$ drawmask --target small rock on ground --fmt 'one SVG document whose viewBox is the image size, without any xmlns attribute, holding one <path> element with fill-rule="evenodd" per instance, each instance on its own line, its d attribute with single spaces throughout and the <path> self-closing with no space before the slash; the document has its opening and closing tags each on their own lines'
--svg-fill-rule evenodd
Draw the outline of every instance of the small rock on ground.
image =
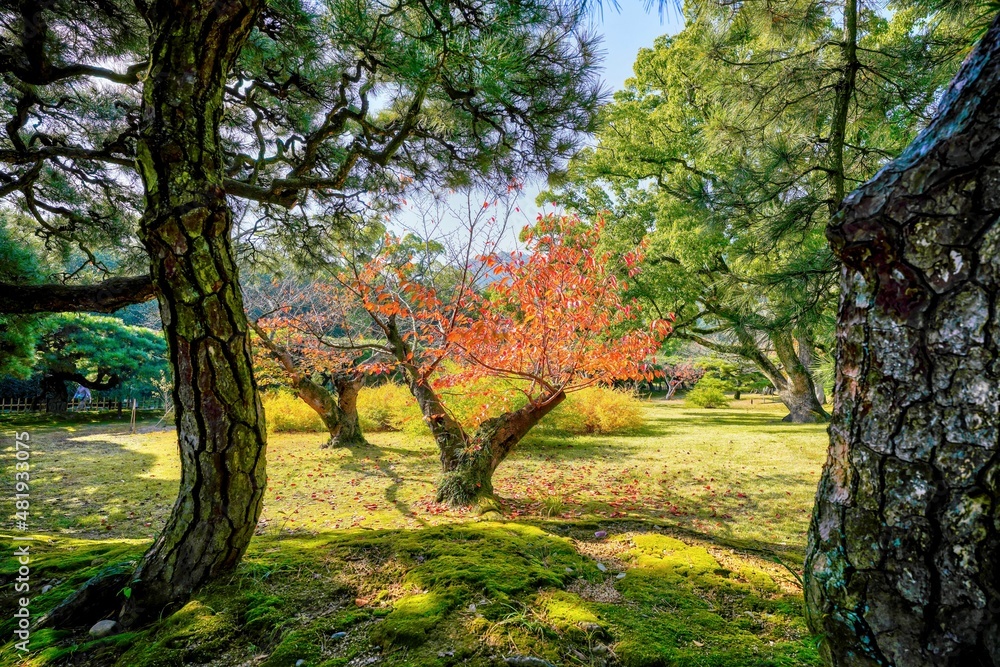
<svg viewBox="0 0 1000 667">
<path fill-rule="evenodd" d="M 509 656 L 504 659 L 506 664 L 512 667 L 553 667 L 553 665 L 547 661 L 533 656 Z"/>
<path fill-rule="evenodd" d="M 96 638 L 101 638 L 115 634 L 119 632 L 120 628 L 119 623 L 113 620 L 108 619 L 97 622 L 93 625 L 88 634 Z"/>
</svg>

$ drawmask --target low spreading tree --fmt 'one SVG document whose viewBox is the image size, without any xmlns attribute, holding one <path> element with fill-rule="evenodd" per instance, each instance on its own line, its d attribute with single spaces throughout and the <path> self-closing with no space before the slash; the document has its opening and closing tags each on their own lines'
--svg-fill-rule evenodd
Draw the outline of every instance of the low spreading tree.
<svg viewBox="0 0 1000 667">
<path fill-rule="evenodd" d="M 656 351 L 670 324 L 656 319 L 648 329 L 636 330 L 642 318 L 638 305 L 621 299 L 622 286 L 613 269 L 617 258 L 597 250 L 602 226 L 589 227 L 574 218 L 552 216 L 540 219 L 534 229 L 525 232 L 526 253 L 484 255 L 462 268 L 460 280 L 447 292 L 422 282 L 410 262 L 395 269 L 390 280 L 383 278 L 391 266 L 393 243 L 379 256 L 342 279 L 356 293 L 385 340 L 384 346 L 403 372 L 438 447 L 443 477 L 438 489 L 438 500 L 455 505 L 477 504 L 493 497 L 492 475 L 523 437 L 571 392 L 617 380 L 643 378 L 644 362 Z M 508 383 L 520 396 L 519 405 L 490 416 L 492 406 L 484 405 L 480 421 L 476 427 L 460 423 L 449 410 L 441 390 L 484 379 Z M 458 367 L 447 375 L 441 370 L 446 359 Z M 634 252 L 619 259 L 634 265 L 640 253 Z"/>
<path fill-rule="evenodd" d="M 160 332 L 146 328 L 126 325 L 117 318 L 83 314 L 61 314 L 44 318 L 39 325 L 39 338 L 34 344 L 37 356 L 34 370 L 41 375 L 41 393 L 37 401 L 43 402 L 47 412 L 65 413 L 68 401 L 68 383 L 76 383 L 94 391 L 109 391 L 131 382 L 150 386 L 167 368 L 167 355 L 166 344 Z"/>
</svg>

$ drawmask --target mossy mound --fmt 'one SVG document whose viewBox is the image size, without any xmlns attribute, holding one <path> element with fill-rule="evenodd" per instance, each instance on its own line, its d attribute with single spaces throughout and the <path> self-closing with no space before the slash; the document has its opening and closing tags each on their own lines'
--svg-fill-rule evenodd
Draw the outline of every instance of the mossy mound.
<svg viewBox="0 0 1000 667">
<path fill-rule="evenodd" d="M 136 667 L 171 667 L 206 662 L 222 652 L 232 643 L 239 630 L 232 612 L 214 610 L 201 601 L 193 600 L 176 612 L 162 621 L 153 633 L 143 641 L 136 643 L 119 658 L 118 664 Z"/>
<path fill-rule="evenodd" d="M 735 573 L 723 567 L 704 546 L 694 545 L 661 534 L 642 534 L 631 537 L 632 548 L 627 552 L 635 565 L 617 585 L 624 604 L 598 604 L 597 608 L 611 623 L 619 638 L 614 650 L 624 667 L 679 667 L 690 665 L 746 666 L 783 666 L 820 664 L 815 643 L 809 635 L 803 618 L 801 596 L 782 592 L 769 574 L 749 563 Z"/>
</svg>

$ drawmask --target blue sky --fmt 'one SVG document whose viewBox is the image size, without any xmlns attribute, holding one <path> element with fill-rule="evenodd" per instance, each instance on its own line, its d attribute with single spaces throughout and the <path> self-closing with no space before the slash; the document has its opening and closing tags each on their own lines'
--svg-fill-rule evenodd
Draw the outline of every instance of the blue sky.
<svg viewBox="0 0 1000 667">
<path fill-rule="evenodd" d="M 605 55 L 603 77 L 610 89 L 616 90 L 621 88 L 624 82 L 632 73 L 632 66 L 640 48 L 652 46 L 656 37 L 666 34 L 674 34 L 682 28 L 682 19 L 678 10 L 672 5 L 666 6 L 662 19 L 655 5 L 647 12 L 644 0 L 619 0 L 620 4 L 617 10 L 606 1 L 602 14 L 600 10 L 595 10 L 593 18 L 593 28 L 596 33 L 603 35 L 603 48 Z"/>
</svg>

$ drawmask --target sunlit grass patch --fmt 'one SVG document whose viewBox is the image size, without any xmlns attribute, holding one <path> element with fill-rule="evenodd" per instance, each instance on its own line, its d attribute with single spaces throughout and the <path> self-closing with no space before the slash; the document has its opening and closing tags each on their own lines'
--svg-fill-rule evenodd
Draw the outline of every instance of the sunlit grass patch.
<svg viewBox="0 0 1000 667">
<path fill-rule="evenodd" d="M 293 666 L 301 659 L 306 666 L 360 664 L 497 667 L 505 655 L 532 655 L 559 665 L 715 665 L 727 667 L 818 664 L 812 640 L 804 631 L 799 587 L 786 567 L 799 568 L 814 485 L 825 449 L 823 427 L 781 424 L 781 408 L 740 402 L 725 410 L 690 409 L 675 401 L 644 404 L 645 425 L 625 436 L 571 435 L 543 430 L 533 434 L 497 474 L 504 509 L 492 522 L 433 503 L 437 453 L 430 439 L 397 432 L 371 433 L 372 447 L 320 450 L 324 434 L 275 434 L 269 440 L 269 481 L 259 533 L 238 570 L 200 591 L 189 606 L 153 627 L 94 642 L 87 635 L 45 631 L 34 637 L 30 664 L 147 667 L 188 664 Z M 173 431 L 157 430 L 134 435 L 104 426 L 81 426 L 73 433 L 49 427 L 33 433 L 34 499 L 39 537 L 32 581 L 54 587 L 33 601 L 42 612 L 103 568 L 135 562 L 164 521 L 174 499 L 179 471 Z M 0 655 L 1 664 L 18 664 L 8 645 Z M 0 575 L 12 576 L 11 559 L 3 560 Z"/>
</svg>

